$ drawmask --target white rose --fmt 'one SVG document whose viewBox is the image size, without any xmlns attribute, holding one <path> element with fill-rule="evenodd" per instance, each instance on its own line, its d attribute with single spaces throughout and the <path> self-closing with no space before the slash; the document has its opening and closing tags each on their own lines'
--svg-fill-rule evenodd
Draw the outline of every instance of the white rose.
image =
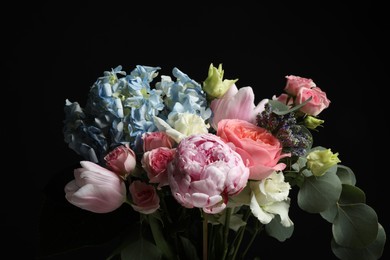
<svg viewBox="0 0 390 260">
<path fill-rule="evenodd" d="M 253 215 L 257 217 L 262 224 L 267 224 L 276 216 L 274 215 L 279 215 L 281 219 L 281 224 L 286 227 L 293 225 L 293 223 L 288 216 L 288 212 L 290 204 L 290 200 L 288 197 L 289 191 L 291 188 L 290 184 L 284 181 L 284 177 L 283 173 L 273 172 L 269 177 L 260 181 L 250 181 L 250 187 L 252 191 L 251 196 L 250 207 Z"/>
<path fill-rule="evenodd" d="M 187 113 L 177 113 L 170 115 L 168 120 L 169 124 L 162 119 L 154 116 L 154 121 L 158 129 L 165 132 L 178 143 L 184 138 L 190 135 L 195 134 L 208 133 L 209 125 L 206 125 L 203 119 L 199 116 L 195 114 Z"/>
<path fill-rule="evenodd" d="M 177 114 L 176 114 L 172 121 L 174 122 L 170 125 L 172 125 L 174 129 L 178 131 L 186 136 L 189 136 L 193 134 L 197 134 L 208 133 L 208 128 L 203 119 L 199 116 L 195 114 L 189 113 L 179 113 Z"/>
</svg>

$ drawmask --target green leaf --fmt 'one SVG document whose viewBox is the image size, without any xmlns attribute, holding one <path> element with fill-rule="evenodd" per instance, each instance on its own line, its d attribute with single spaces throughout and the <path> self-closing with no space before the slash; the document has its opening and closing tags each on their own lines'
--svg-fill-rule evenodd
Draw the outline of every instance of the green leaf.
<svg viewBox="0 0 390 260">
<path fill-rule="evenodd" d="M 338 208 L 337 204 L 334 204 L 334 205 L 330 207 L 324 211 L 320 212 L 321 217 L 328 221 L 329 223 L 333 223 L 334 220 L 338 212 Z"/>
<path fill-rule="evenodd" d="M 364 192 L 360 189 L 358 187 L 346 184 L 342 184 L 342 190 L 338 203 L 342 205 L 345 204 L 365 203 L 365 201 L 366 201 Z M 320 215 L 326 220 L 331 223 L 333 223 L 334 219 L 336 216 L 338 212 L 338 206 L 339 205 L 335 204 L 323 212 L 320 212 Z"/>
<path fill-rule="evenodd" d="M 355 186 L 346 184 L 343 184 L 342 187 L 342 192 L 340 197 L 339 204 L 343 205 L 344 204 L 367 203 L 366 202 L 366 197 L 364 192 L 359 188 Z"/>
<path fill-rule="evenodd" d="M 180 237 L 180 241 L 183 248 L 183 252 L 184 258 L 182 259 L 195 260 L 199 260 L 199 257 L 198 257 L 196 248 L 190 240 L 185 237 L 181 236 Z"/>
<path fill-rule="evenodd" d="M 355 204 L 345 204 L 339 205 L 337 217 L 334 220 L 332 228 L 333 235 L 335 242 L 341 246 L 345 247 L 356 248 L 362 248 L 366 247 L 375 240 L 378 234 L 378 220 L 376 212 L 372 208 L 367 205 L 363 203 L 359 203 Z"/>
<path fill-rule="evenodd" d="M 299 157 L 296 162 L 292 165 L 292 169 L 296 171 L 299 171 L 306 166 L 307 158 L 305 157 Z"/>
<path fill-rule="evenodd" d="M 270 100 L 268 101 L 270 104 L 272 108 L 272 112 L 278 115 L 284 115 L 291 112 L 295 111 L 299 109 L 308 103 L 312 98 L 313 97 L 309 97 L 309 98 L 300 104 L 295 106 L 290 109 L 288 106 L 281 102 L 276 100 Z"/>
<path fill-rule="evenodd" d="M 124 260 L 130 259 L 132 260 L 157 259 L 162 259 L 162 253 L 157 246 L 156 246 L 150 242 L 142 238 L 140 238 L 140 239 L 131 244 L 123 249 L 121 253 L 121 259 Z"/>
<path fill-rule="evenodd" d="M 339 179 L 335 174 L 326 173 L 322 176 L 316 177 L 317 176 L 312 176 L 304 179 L 304 181 L 298 193 L 298 204 L 300 208 L 310 213 L 319 213 L 324 211 L 335 204 L 338 200 L 340 196 L 342 188 L 341 183 Z"/>
<path fill-rule="evenodd" d="M 375 260 L 380 259 L 383 253 L 384 247 L 386 240 L 386 234 L 384 229 L 381 224 L 378 223 L 378 234 L 375 240 L 370 244 L 366 247 L 361 249 L 344 247 L 336 243 L 334 239 L 332 239 L 331 244 L 332 250 L 335 255 L 340 259 L 353 260 Z"/>
<path fill-rule="evenodd" d="M 346 184 L 353 185 L 353 187 L 356 183 L 356 178 L 353 172 L 349 167 L 342 165 L 338 165 L 337 167 L 337 171 L 336 173 L 338 177 L 339 177 L 342 184 Z"/>
<path fill-rule="evenodd" d="M 271 222 L 266 225 L 265 224 L 265 229 L 269 236 L 273 237 L 279 241 L 282 242 L 291 237 L 293 233 L 294 229 L 294 225 L 289 226 L 291 227 L 286 227 L 281 224 L 280 222 L 281 220 L 279 215 L 276 215 L 272 220 Z"/>
</svg>

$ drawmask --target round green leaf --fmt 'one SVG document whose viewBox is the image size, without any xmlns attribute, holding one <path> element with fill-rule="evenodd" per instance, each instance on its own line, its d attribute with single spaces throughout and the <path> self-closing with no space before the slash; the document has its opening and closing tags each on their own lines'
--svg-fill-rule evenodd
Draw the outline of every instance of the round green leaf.
<svg viewBox="0 0 390 260">
<path fill-rule="evenodd" d="M 341 183 L 338 177 L 334 174 L 327 173 L 320 177 L 312 176 L 305 179 L 298 193 L 298 204 L 300 208 L 310 213 L 319 213 L 324 211 L 330 207 L 336 204 L 340 196 L 342 188 Z"/>
<path fill-rule="evenodd" d="M 378 234 L 378 220 L 376 212 L 372 208 L 367 205 L 363 203 L 359 203 L 355 204 L 347 204 L 339 205 L 338 212 L 336 217 L 333 222 L 332 230 L 334 239 L 336 243 L 344 247 L 357 248 L 362 248 L 366 247 L 375 240 Z"/>
<path fill-rule="evenodd" d="M 384 229 L 378 222 L 378 234 L 376 239 L 370 244 L 364 248 L 353 248 L 343 247 L 337 244 L 333 238 L 331 243 L 332 251 L 339 259 L 362 260 L 377 260 L 382 256 L 386 239 L 386 234 Z"/>
<path fill-rule="evenodd" d="M 365 203 L 366 201 L 366 197 L 364 192 L 359 188 L 358 187 L 346 184 L 343 184 L 342 187 L 342 192 L 339 200 L 339 204 L 348 204 Z"/>
<path fill-rule="evenodd" d="M 334 205 L 325 210 L 326 211 L 320 212 L 321 217 L 328 221 L 329 223 L 333 223 L 334 219 L 336 216 L 338 212 L 338 209 L 337 204 L 334 204 Z"/>
<path fill-rule="evenodd" d="M 280 222 L 281 220 L 279 215 L 276 215 L 272 220 L 272 221 L 265 226 L 265 229 L 268 235 L 275 238 L 279 241 L 282 242 L 289 238 L 290 238 L 293 233 L 294 229 L 294 225 L 289 226 L 291 227 L 286 227 L 281 224 Z"/>
<path fill-rule="evenodd" d="M 338 177 L 339 177 L 342 184 L 356 185 L 356 178 L 353 172 L 349 167 L 342 165 L 338 165 L 337 167 L 337 171 L 336 173 Z"/>
</svg>

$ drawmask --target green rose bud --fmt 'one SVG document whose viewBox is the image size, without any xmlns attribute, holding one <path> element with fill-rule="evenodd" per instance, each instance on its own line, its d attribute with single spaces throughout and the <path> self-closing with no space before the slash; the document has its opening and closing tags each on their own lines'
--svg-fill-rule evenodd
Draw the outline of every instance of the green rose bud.
<svg viewBox="0 0 390 260">
<path fill-rule="evenodd" d="M 319 126 L 324 123 L 324 120 L 321 120 L 315 117 L 311 116 L 306 116 L 304 120 L 304 123 L 307 128 L 311 129 L 315 129 Z"/>
<path fill-rule="evenodd" d="M 307 162 L 306 164 L 308 168 L 312 172 L 314 176 L 320 176 L 324 175 L 326 171 L 334 165 L 340 162 L 341 162 L 338 157 L 338 153 L 332 153 L 330 149 L 325 149 L 323 150 L 316 150 L 309 153 L 307 157 Z"/>
<path fill-rule="evenodd" d="M 204 82 L 203 83 L 203 89 L 207 94 L 210 98 L 219 98 L 223 96 L 229 89 L 238 79 L 232 80 L 223 80 L 223 76 L 224 72 L 222 69 L 222 64 L 220 64 L 218 68 L 214 67 L 211 63 L 209 68 L 208 75 L 208 76 Z"/>
</svg>

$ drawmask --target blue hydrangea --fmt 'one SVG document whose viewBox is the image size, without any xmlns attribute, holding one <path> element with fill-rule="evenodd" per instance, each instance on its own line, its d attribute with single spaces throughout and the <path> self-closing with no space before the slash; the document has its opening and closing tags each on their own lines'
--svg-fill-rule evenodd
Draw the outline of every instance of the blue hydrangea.
<svg viewBox="0 0 390 260">
<path fill-rule="evenodd" d="M 153 117 L 158 115 L 160 111 L 164 109 L 163 101 L 161 96 L 162 91 L 151 88 L 150 83 L 158 74 L 159 67 L 138 66 L 128 75 L 123 71 L 121 65 L 110 71 L 105 71 L 103 76 L 98 78 L 91 88 L 88 97 L 85 109 L 81 108 L 80 103 L 67 101 L 65 109 L 65 126 L 64 128 L 65 140 L 73 150 L 87 159 L 100 164 L 104 163 L 104 157 L 110 149 L 120 144 L 129 144 L 135 151 L 140 149 L 141 141 L 141 137 L 144 132 L 157 130 L 154 122 Z"/>
<path fill-rule="evenodd" d="M 186 74 L 182 72 L 177 68 L 173 68 L 172 74 L 176 77 L 176 81 L 174 81 L 168 76 L 162 76 L 161 81 L 156 84 L 156 89 L 163 92 L 165 108 L 158 116 L 165 120 L 172 126 L 172 122 L 170 122 L 170 118 L 174 117 L 175 114 L 185 112 L 195 114 L 199 116 L 206 121 L 210 118 L 212 112 L 207 103 L 206 94 L 199 83 L 192 79 Z"/>
</svg>

